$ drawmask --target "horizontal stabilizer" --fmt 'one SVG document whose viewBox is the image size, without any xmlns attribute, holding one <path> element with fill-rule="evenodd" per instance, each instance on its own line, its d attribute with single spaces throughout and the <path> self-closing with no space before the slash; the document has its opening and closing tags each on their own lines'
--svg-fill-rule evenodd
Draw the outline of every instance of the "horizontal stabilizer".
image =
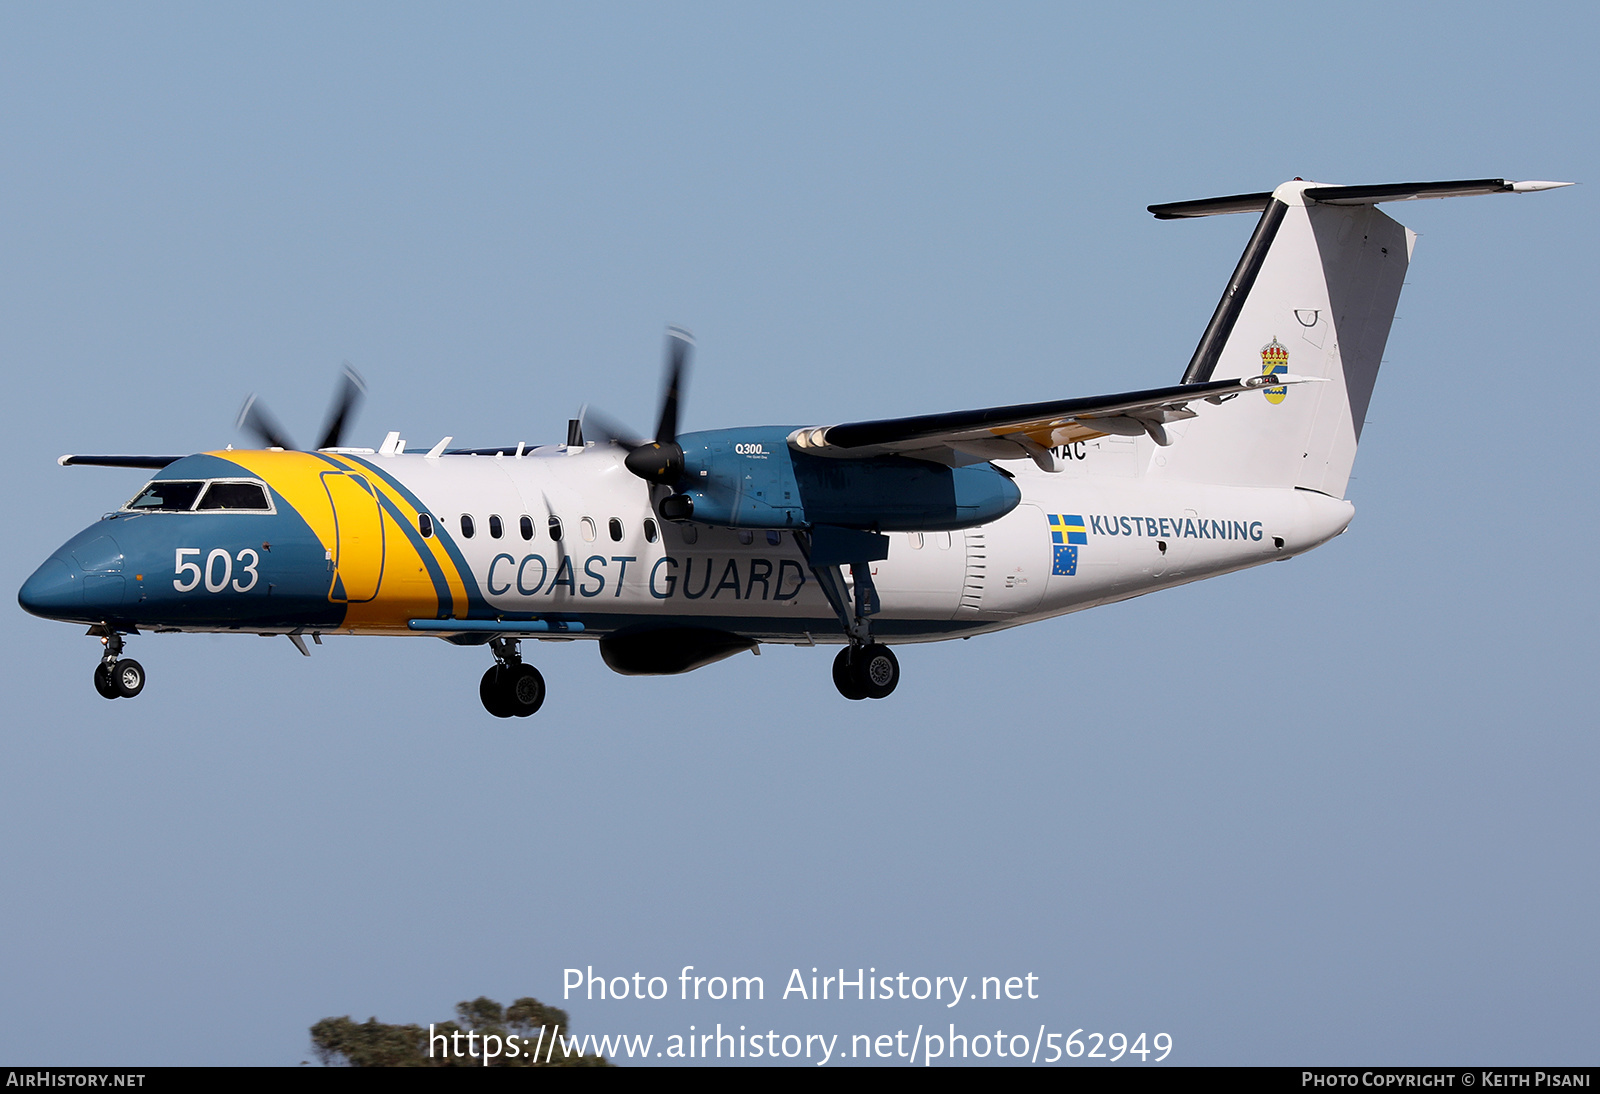
<svg viewBox="0 0 1600 1094">
<path fill-rule="evenodd" d="M 1567 182 L 1539 181 L 1514 181 L 1502 179 L 1480 179 L 1362 186 L 1309 186 L 1303 190 L 1304 197 L 1316 203 L 1338 205 L 1367 205 L 1385 202 L 1498 193 L 1527 193 L 1569 186 Z M 1244 212 L 1263 212 L 1272 196 L 1270 192 L 1152 205 L 1147 209 L 1159 219 L 1175 219 Z"/>
<path fill-rule="evenodd" d="M 1175 219 L 1248 212 L 1261 213 L 1273 195 L 1269 192 L 1229 196 L 1161 204 L 1148 206 L 1148 210 L 1159 219 Z"/>
<path fill-rule="evenodd" d="M 152 469 L 161 469 L 183 458 L 176 455 L 73 455 L 69 454 L 58 457 L 57 463 L 62 466 L 95 466 Z"/>
</svg>

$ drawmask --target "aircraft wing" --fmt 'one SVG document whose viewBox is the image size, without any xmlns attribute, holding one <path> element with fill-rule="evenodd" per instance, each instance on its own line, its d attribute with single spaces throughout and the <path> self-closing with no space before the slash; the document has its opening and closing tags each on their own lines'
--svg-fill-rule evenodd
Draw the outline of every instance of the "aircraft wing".
<svg viewBox="0 0 1600 1094">
<path fill-rule="evenodd" d="M 1246 391 L 1312 381 L 1317 379 L 1279 374 L 1190 384 L 1118 394 L 799 429 L 789 439 L 795 450 L 821 456 L 851 458 L 896 454 L 957 466 L 995 460 L 1031 458 L 1044 470 L 1058 470 L 1049 448 L 1111 434 L 1127 436 L 1149 435 L 1160 446 L 1169 443 L 1163 424 L 1197 416 L 1188 404 L 1199 399 L 1218 404 Z"/>
<path fill-rule="evenodd" d="M 100 466 L 149 469 L 161 469 L 184 457 L 176 455 L 77 455 L 69 454 L 58 457 L 57 463 L 62 466 Z"/>
</svg>

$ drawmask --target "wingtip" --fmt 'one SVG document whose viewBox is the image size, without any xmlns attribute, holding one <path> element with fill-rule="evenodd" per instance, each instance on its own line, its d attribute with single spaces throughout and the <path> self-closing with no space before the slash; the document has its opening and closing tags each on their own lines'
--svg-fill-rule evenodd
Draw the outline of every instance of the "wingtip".
<svg viewBox="0 0 1600 1094">
<path fill-rule="evenodd" d="M 56 459 L 59 466 L 69 466 L 70 462 L 73 458 L 72 454 L 63 454 Z"/>
<path fill-rule="evenodd" d="M 1575 182 L 1535 180 L 1513 182 L 1511 186 L 1512 191 L 1518 193 L 1536 192 L 1572 186 Z"/>
</svg>

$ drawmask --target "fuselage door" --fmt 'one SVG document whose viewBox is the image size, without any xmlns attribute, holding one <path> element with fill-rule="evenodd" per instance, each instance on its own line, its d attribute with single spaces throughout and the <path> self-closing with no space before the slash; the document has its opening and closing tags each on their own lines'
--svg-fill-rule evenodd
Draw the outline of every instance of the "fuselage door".
<svg viewBox="0 0 1600 1094">
<path fill-rule="evenodd" d="M 338 602 L 365 602 L 376 598 L 381 581 L 384 559 L 384 533 L 380 508 L 370 485 L 364 476 L 330 471 L 322 473 L 322 481 L 333 509 L 336 529 L 336 544 L 334 548 L 334 577 L 330 586 L 329 599 Z"/>
</svg>

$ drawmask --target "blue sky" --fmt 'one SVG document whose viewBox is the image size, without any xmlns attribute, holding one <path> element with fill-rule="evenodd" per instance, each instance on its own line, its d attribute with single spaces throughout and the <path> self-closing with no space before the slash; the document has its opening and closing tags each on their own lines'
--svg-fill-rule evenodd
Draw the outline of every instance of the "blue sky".
<svg viewBox="0 0 1600 1094">
<path fill-rule="evenodd" d="M 1584 376 L 1596 280 L 1594 10 L 1584 5 L 1355 5 L 1321 8 L 807 5 L 10 7 L 0 13 L 0 442 L 11 477 L 3 574 L 14 589 L 56 545 L 140 486 L 139 472 L 57 468 L 62 451 L 186 452 L 240 442 L 232 418 L 250 390 L 309 439 L 346 358 L 372 387 L 352 440 L 555 441 L 583 402 L 649 424 L 665 323 L 688 325 L 700 341 L 683 427 L 838 421 L 1132 389 L 1176 381 L 1250 230 L 1246 217 L 1156 223 L 1146 204 L 1263 189 L 1294 176 L 1344 183 L 1497 176 L 1586 182 L 1559 193 L 1390 206 L 1420 237 L 1350 488 L 1358 513 L 1348 534 L 1301 559 L 998 635 L 904 651 L 901 689 L 885 703 L 848 704 L 831 688 L 827 651 L 775 648 L 668 680 L 615 677 L 588 644 L 536 646 L 551 698 L 531 722 L 487 719 L 474 692 L 487 655 L 433 641 L 334 639 L 303 660 L 283 640 L 153 635 L 131 645 L 151 677 L 138 702 L 106 704 L 89 687 L 97 642 L 12 609 L 0 631 L 7 719 L 0 741 L 0 1062 L 297 1064 L 321 1016 L 438 1021 L 462 998 L 533 995 L 569 1008 L 580 1032 L 682 1032 L 720 1022 L 796 1032 L 887 1032 L 951 1020 L 1018 1030 L 1168 1031 L 1182 1063 L 1594 1063 L 1597 971 L 1594 498 Z M 920 1003 L 818 1005 L 772 999 L 794 967 L 1038 977 L 1041 997 L 957 1016 Z M 763 1005 L 561 1001 L 564 967 L 673 977 L 686 966 L 767 978 Z"/>
</svg>

